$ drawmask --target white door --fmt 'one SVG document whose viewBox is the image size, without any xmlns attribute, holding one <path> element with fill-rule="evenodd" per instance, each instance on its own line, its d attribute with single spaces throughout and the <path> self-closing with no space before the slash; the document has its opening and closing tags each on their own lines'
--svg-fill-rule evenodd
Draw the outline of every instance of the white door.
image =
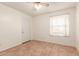
<svg viewBox="0 0 79 59">
<path fill-rule="evenodd" d="M 22 41 L 25 42 L 29 40 L 30 40 L 30 20 L 28 19 L 23 19 L 22 22 Z"/>
</svg>

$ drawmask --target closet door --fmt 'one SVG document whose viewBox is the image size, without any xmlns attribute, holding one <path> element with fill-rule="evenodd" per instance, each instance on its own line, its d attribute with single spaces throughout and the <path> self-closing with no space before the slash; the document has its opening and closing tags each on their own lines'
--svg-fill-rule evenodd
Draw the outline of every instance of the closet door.
<svg viewBox="0 0 79 59">
<path fill-rule="evenodd" d="M 28 18 L 22 20 L 22 41 L 25 42 L 31 39 L 29 38 L 31 37 L 30 34 L 30 22 L 29 18 L 27 19 Z"/>
</svg>

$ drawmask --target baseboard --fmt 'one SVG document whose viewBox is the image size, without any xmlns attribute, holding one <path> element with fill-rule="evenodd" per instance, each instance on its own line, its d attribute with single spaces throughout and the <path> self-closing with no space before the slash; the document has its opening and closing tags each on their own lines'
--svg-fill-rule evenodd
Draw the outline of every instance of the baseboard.
<svg viewBox="0 0 79 59">
<path fill-rule="evenodd" d="M 53 43 L 62 45 L 67 46 L 73 47 L 75 48 L 77 47 L 73 46 L 65 44 L 59 42 L 55 42 L 47 39 L 43 40 L 44 39 L 32 39 L 34 40 L 41 41 Z"/>
<path fill-rule="evenodd" d="M 10 47 L 0 49 L 0 52 L 2 52 L 9 49 L 17 46 L 21 44 L 21 41 L 20 43 L 9 46 Z"/>
<path fill-rule="evenodd" d="M 24 42 L 21 44 L 24 44 L 32 41 L 30 40 Z"/>
</svg>

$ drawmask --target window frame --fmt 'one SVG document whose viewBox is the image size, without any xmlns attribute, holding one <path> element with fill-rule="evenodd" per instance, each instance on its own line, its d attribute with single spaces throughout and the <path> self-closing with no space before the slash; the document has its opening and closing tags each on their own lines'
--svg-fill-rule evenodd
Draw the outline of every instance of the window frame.
<svg viewBox="0 0 79 59">
<path fill-rule="evenodd" d="M 52 17 L 65 15 L 68 15 L 69 19 L 68 18 L 69 26 L 68 24 L 69 29 L 68 30 L 69 34 L 67 36 L 66 32 L 66 28 L 67 26 L 65 24 L 65 35 L 52 35 L 50 32 L 50 36 L 54 36 L 63 37 L 69 37 L 70 35 L 70 20 L 71 14 L 69 13 L 63 13 L 65 14 L 61 14 L 50 16 L 49 15 L 49 19 Z M 51 27 L 51 26 L 50 25 L 50 27 Z"/>
</svg>

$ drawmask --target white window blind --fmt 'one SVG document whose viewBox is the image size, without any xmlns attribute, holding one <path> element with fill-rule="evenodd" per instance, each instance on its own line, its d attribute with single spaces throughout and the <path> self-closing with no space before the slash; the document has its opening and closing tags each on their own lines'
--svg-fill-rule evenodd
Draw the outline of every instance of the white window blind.
<svg viewBox="0 0 79 59">
<path fill-rule="evenodd" d="M 64 14 L 66 15 L 61 15 L 50 17 L 50 35 L 57 36 L 69 36 L 69 14 Z"/>
</svg>

